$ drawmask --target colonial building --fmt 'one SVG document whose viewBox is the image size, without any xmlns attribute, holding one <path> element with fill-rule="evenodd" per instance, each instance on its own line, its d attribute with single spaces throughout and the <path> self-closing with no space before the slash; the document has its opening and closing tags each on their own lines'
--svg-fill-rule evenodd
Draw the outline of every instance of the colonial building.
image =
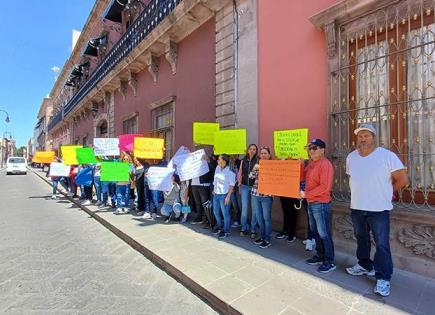
<svg viewBox="0 0 435 315">
<path fill-rule="evenodd" d="M 355 148 L 354 128 L 361 122 L 371 122 L 379 129 L 378 144 L 396 152 L 408 168 L 412 184 L 396 196 L 396 208 L 393 213 L 391 239 L 396 266 L 435 277 L 435 173 L 434 64 L 433 60 L 435 25 L 433 1 L 347 0 L 290 1 L 286 0 L 97 0 L 70 57 L 64 66 L 50 94 L 54 114 L 48 125 L 48 137 L 54 149 L 69 143 L 91 144 L 94 137 L 110 137 L 135 132 L 164 137 L 168 158 L 181 145 L 192 146 L 192 121 L 219 121 L 222 127 L 248 128 L 249 142 L 273 146 L 273 130 L 309 127 L 309 136 L 323 138 L 327 143 L 328 154 L 335 167 L 333 227 L 337 248 L 354 253 L 355 246 L 349 212 L 349 190 L 344 163 L 346 155 Z M 274 225 L 280 225 L 280 209 L 273 209 Z M 299 215 L 301 223 L 306 216 Z"/>
<path fill-rule="evenodd" d="M 52 141 L 48 141 L 48 123 L 52 117 L 53 108 L 51 98 L 49 97 L 44 98 L 39 110 L 37 118 L 37 122 L 34 129 L 34 146 L 35 150 L 42 151 L 51 150 L 52 146 Z"/>
</svg>

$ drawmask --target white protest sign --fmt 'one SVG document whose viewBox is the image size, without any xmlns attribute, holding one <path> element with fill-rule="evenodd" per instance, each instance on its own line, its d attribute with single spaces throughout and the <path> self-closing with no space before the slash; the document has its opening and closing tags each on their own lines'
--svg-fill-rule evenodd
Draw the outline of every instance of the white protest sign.
<svg viewBox="0 0 435 315">
<path fill-rule="evenodd" d="M 172 177 L 174 173 L 174 169 L 173 169 L 166 167 L 155 167 L 153 166 L 148 169 L 147 173 L 147 177 L 149 188 L 152 190 L 166 191 L 170 191 L 172 188 Z"/>
<path fill-rule="evenodd" d="M 206 155 L 203 149 L 202 149 L 189 154 L 187 158 L 180 164 L 176 164 L 177 166 L 177 173 L 179 176 L 181 181 L 189 180 L 194 178 L 199 177 L 209 172 L 208 163 L 202 158 Z"/>
<path fill-rule="evenodd" d="M 181 146 L 177 151 L 173 157 L 169 162 L 167 167 L 170 168 L 174 168 L 174 164 L 176 166 L 182 164 L 188 157 L 190 152 L 189 149 L 183 146 Z"/>
<path fill-rule="evenodd" d="M 119 138 L 94 138 L 94 152 L 95 156 L 116 156 L 120 155 L 119 146 Z"/>
<path fill-rule="evenodd" d="M 49 176 L 52 177 L 68 177 L 70 173 L 70 167 L 69 165 L 65 165 L 62 163 L 53 162 L 51 163 L 50 164 L 50 169 Z"/>
</svg>

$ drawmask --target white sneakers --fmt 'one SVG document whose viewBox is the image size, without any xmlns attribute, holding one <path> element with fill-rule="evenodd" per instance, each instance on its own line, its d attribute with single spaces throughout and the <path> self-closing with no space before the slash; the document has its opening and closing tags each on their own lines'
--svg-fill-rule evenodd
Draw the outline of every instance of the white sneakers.
<svg viewBox="0 0 435 315">
<path fill-rule="evenodd" d="M 150 219 L 151 217 L 151 216 L 149 212 L 145 212 L 141 218 L 144 219 Z"/>
<path fill-rule="evenodd" d="M 385 280 L 379 279 L 378 279 L 374 289 L 374 293 L 381 296 L 386 297 L 390 295 L 390 282 Z"/>
<path fill-rule="evenodd" d="M 82 204 L 82 206 L 90 206 L 92 204 L 90 200 L 85 200 Z"/>
<path fill-rule="evenodd" d="M 51 197 L 51 199 L 55 200 L 56 198 L 57 200 L 57 195 L 55 194 L 54 193 Z"/>
<path fill-rule="evenodd" d="M 357 276 L 366 275 L 371 277 L 375 276 L 375 272 L 373 269 L 370 271 L 366 269 L 357 263 L 357 264 L 351 267 L 346 268 L 346 272 L 351 275 Z"/>
</svg>

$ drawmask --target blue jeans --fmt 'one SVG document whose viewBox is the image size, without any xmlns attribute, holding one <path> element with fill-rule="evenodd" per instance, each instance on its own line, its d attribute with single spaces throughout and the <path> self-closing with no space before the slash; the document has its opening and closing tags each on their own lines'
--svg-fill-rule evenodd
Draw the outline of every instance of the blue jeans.
<svg viewBox="0 0 435 315">
<path fill-rule="evenodd" d="M 66 185 L 63 177 L 56 179 L 52 179 L 52 192 L 54 196 L 57 192 L 57 188 L 59 183 L 60 183 L 62 187 L 66 190 L 67 190 L 67 185 Z"/>
<path fill-rule="evenodd" d="M 94 176 L 94 183 L 96 194 L 98 204 L 99 203 L 101 203 L 102 199 L 102 192 L 103 184 L 100 179 L 100 176 Z"/>
<path fill-rule="evenodd" d="M 129 207 L 129 201 L 130 189 L 130 185 L 116 185 L 116 194 L 117 208 L 128 207 Z"/>
<path fill-rule="evenodd" d="M 251 220 L 251 225 L 249 228 L 248 219 L 248 212 L 250 204 L 251 198 L 251 193 L 252 187 L 246 185 L 242 185 L 238 188 L 240 189 L 241 199 L 242 208 L 241 219 L 242 231 L 248 231 L 250 227 L 252 233 L 256 232 L 257 219 L 255 211 L 252 211 Z"/>
<path fill-rule="evenodd" d="M 325 262 L 334 263 L 334 247 L 330 230 L 330 217 L 331 203 L 320 203 L 316 202 L 314 203 L 308 203 L 308 211 L 310 228 L 314 235 L 316 242 L 316 247 L 317 255 Z"/>
<path fill-rule="evenodd" d="M 255 212 L 260 228 L 261 239 L 270 242 L 271 240 L 272 229 L 271 214 L 271 210 L 273 198 L 268 196 L 260 197 L 262 196 L 256 196 L 252 195 L 251 198 L 253 212 Z"/>
<path fill-rule="evenodd" d="M 380 279 L 390 281 L 393 271 L 393 264 L 391 254 L 389 238 L 390 232 L 390 211 L 387 210 L 378 212 L 358 210 L 351 209 L 351 216 L 354 230 L 354 234 L 357 240 L 357 253 L 358 263 L 367 270 L 375 270 L 376 279 Z M 370 258 L 371 244 L 370 235 L 370 231 L 372 231 L 373 238 L 376 245 L 376 250 L 373 262 Z"/>
<path fill-rule="evenodd" d="M 217 222 L 217 226 L 220 230 L 222 227 L 224 232 L 229 233 L 230 229 L 230 223 L 231 219 L 230 214 L 230 204 L 226 205 L 225 203 L 225 199 L 227 195 L 228 194 L 214 194 L 213 203 L 213 212 Z M 222 221 L 221 214 L 223 214 L 223 215 L 224 222 L 222 226 Z"/>
<path fill-rule="evenodd" d="M 156 213 L 158 208 L 161 195 L 161 192 L 157 190 L 149 190 L 149 188 L 148 188 L 149 210 L 151 213 Z M 148 185 L 145 186 L 148 187 Z M 145 190 L 147 190 L 146 187 Z"/>
</svg>

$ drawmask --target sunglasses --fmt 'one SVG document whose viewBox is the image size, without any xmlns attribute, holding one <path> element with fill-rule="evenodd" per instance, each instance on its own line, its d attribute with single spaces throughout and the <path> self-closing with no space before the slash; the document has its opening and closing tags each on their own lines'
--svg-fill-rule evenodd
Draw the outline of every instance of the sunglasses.
<svg viewBox="0 0 435 315">
<path fill-rule="evenodd" d="M 307 151 L 315 151 L 319 149 L 319 147 L 317 146 L 310 146 L 306 148 L 309 150 Z"/>
</svg>

